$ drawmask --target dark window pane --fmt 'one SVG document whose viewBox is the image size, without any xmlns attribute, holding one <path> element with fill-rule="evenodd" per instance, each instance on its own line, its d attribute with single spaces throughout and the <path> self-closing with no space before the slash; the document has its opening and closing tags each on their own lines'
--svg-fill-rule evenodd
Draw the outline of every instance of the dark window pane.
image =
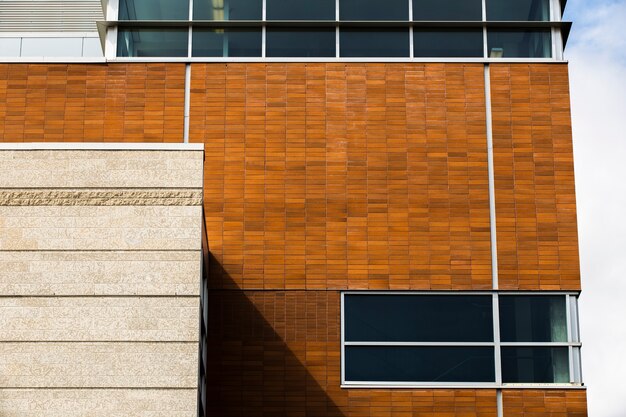
<svg viewBox="0 0 626 417">
<path fill-rule="evenodd" d="M 492 296 L 471 296 L 385 295 L 367 295 L 345 294 L 345 341 L 392 341 L 451 342 L 488 342 L 493 340 Z"/>
<path fill-rule="evenodd" d="M 495 378 L 494 365 L 494 351 L 492 347 L 427 347 L 405 346 L 345 346 L 345 375 L 346 381 L 433 382 L 494 382 Z"/>
<path fill-rule="evenodd" d="M 367 29 L 341 29 L 340 36 L 341 57 L 409 57 L 409 34 L 408 29 L 394 29 L 386 28 L 377 30 Z"/>
<path fill-rule="evenodd" d="M 487 20 L 492 21 L 546 21 L 550 20 L 549 15 L 549 0 L 487 0 L 486 6 L 487 14 Z"/>
<path fill-rule="evenodd" d="M 117 56 L 122 57 L 188 57 L 188 28 L 174 29 L 134 29 L 132 30 L 120 28 L 118 34 Z"/>
<path fill-rule="evenodd" d="M 193 7 L 193 20 L 262 20 L 262 0 L 194 0 Z"/>
<path fill-rule="evenodd" d="M 189 0 L 120 0 L 119 5 L 119 20 L 189 20 Z"/>
<path fill-rule="evenodd" d="M 329 28 L 303 29 L 289 28 L 268 28 L 266 34 L 266 57 L 335 57 L 335 28 Z"/>
<path fill-rule="evenodd" d="M 335 20 L 335 0 L 267 0 L 267 6 L 266 16 L 267 20 Z"/>
<path fill-rule="evenodd" d="M 344 21 L 387 20 L 408 20 L 408 0 L 389 0 L 382 2 L 378 0 L 340 0 L 340 20 Z"/>
<path fill-rule="evenodd" d="M 413 20 L 454 21 L 478 21 L 482 20 L 482 0 L 413 0 Z"/>
<path fill-rule="evenodd" d="M 501 347 L 502 374 L 503 383 L 569 383 L 568 347 Z"/>
<path fill-rule="evenodd" d="M 482 28 L 470 29 L 456 29 L 452 28 L 444 29 L 426 29 L 414 28 L 414 57 L 483 57 L 483 33 Z"/>
<path fill-rule="evenodd" d="M 564 296 L 499 296 L 501 341 L 506 342 L 567 342 L 566 308 Z"/>
<path fill-rule="evenodd" d="M 261 29 L 255 29 L 236 28 L 222 29 L 202 29 L 194 28 L 193 35 L 192 56 L 197 57 L 261 57 Z"/>
<path fill-rule="evenodd" d="M 518 57 L 549 58 L 551 55 L 551 44 L 550 29 L 519 30 L 515 29 L 500 29 L 496 30 L 490 29 L 488 32 L 488 49 L 490 57 Z"/>
</svg>

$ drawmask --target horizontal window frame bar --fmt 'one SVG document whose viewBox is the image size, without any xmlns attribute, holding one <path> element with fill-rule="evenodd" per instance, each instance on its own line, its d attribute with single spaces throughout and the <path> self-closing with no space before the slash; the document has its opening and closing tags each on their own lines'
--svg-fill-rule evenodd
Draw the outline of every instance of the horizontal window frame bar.
<svg viewBox="0 0 626 417">
<path fill-rule="evenodd" d="M 435 389 L 439 388 L 458 389 L 470 388 L 477 389 L 543 389 L 550 390 L 555 389 L 559 390 L 564 389 L 586 390 L 588 388 L 583 384 L 578 383 L 562 384 L 557 384 L 539 383 L 535 384 L 523 383 L 505 383 L 501 384 L 493 383 L 436 383 L 430 382 L 421 384 L 413 382 L 408 383 L 392 382 L 387 383 L 374 381 L 370 382 L 358 382 L 344 381 L 341 385 L 341 389 L 386 389 L 390 388 L 405 389 Z"/>
<path fill-rule="evenodd" d="M 239 62 L 244 63 L 248 62 L 279 63 L 295 63 L 299 62 L 304 63 L 310 62 L 329 63 L 474 63 L 479 64 L 492 63 L 496 64 L 509 63 L 547 63 L 560 64 L 567 63 L 567 60 L 551 58 L 431 58 L 414 58 L 404 57 L 400 58 L 370 57 L 356 58 L 342 57 L 338 58 L 328 57 L 135 57 L 117 57 L 104 60 L 101 58 L 101 62 L 124 63 L 151 63 L 155 62 L 162 63 L 184 63 Z M 5 61 L 0 57 L 0 62 L 16 62 L 16 58 L 10 58 Z M 28 61 L 24 59 L 20 61 L 33 62 L 39 62 L 42 60 L 30 60 Z M 65 62 L 61 57 L 57 62 Z M 67 58 L 73 60 L 67 62 L 73 62 L 75 58 Z"/>
<path fill-rule="evenodd" d="M 469 295 L 490 295 L 497 294 L 500 296 L 506 296 L 527 295 L 538 296 L 571 295 L 578 296 L 581 291 L 572 291 L 568 290 L 562 291 L 513 291 L 491 290 L 482 290 L 472 291 L 464 290 L 460 291 L 456 290 L 436 291 L 402 291 L 392 290 L 388 291 L 384 290 L 349 290 L 340 292 L 343 294 L 350 295 L 413 295 L 417 296 L 432 295 L 466 296 Z M 502 62 L 502 58 L 491 58 L 489 62 Z M 516 58 L 514 59 L 534 60 L 538 60 L 538 58 Z M 554 58 L 542 58 L 552 60 Z M 484 60 L 484 58 L 475 58 L 477 59 Z"/>
<path fill-rule="evenodd" d="M 344 341 L 344 346 L 378 346 L 382 347 L 389 346 L 412 346 L 435 347 L 442 347 L 446 346 L 455 347 L 474 347 L 479 346 L 492 347 L 496 346 L 497 342 L 397 342 L 375 341 Z M 505 347 L 578 347 L 578 348 L 582 347 L 582 343 L 578 342 L 499 342 L 500 346 Z"/>
</svg>

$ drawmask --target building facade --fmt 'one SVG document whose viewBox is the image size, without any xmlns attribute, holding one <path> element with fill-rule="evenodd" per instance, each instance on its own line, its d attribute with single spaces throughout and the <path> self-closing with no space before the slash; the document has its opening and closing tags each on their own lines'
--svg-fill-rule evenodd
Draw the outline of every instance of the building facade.
<svg viewBox="0 0 626 417">
<path fill-rule="evenodd" d="M 152 142 L 204 144 L 204 278 L 197 413 L 209 416 L 380 416 L 479 417 L 586 416 L 586 394 L 581 371 L 577 300 L 580 287 L 568 73 L 563 51 L 570 25 L 562 20 L 563 0 L 392 0 L 382 3 L 369 0 L 158 0 L 108 0 L 98 21 L 87 12 L 63 26 L 73 2 L 92 11 L 93 2 L 0 1 L 0 16 L 14 16 L 0 22 L 0 45 L 4 45 L 0 67 L 0 142 Z M 16 11 L 61 2 L 32 29 L 33 22 Z M 32 38 L 54 39 L 38 56 L 31 51 Z M 98 39 L 101 53 L 85 54 L 88 39 Z M 81 46 L 68 50 L 69 39 Z"/>
</svg>

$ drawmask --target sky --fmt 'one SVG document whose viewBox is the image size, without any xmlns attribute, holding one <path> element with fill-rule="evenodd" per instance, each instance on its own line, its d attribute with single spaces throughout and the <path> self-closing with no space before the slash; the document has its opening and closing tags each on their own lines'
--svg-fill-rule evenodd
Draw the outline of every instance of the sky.
<svg viewBox="0 0 626 417">
<path fill-rule="evenodd" d="M 565 58 L 569 60 L 579 232 L 583 291 L 580 300 L 581 335 L 583 344 L 583 377 L 588 389 L 589 415 L 595 417 L 626 417 L 626 411 L 626 0 L 568 0 L 564 20 L 572 20 L 574 24 L 565 52 Z"/>
</svg>

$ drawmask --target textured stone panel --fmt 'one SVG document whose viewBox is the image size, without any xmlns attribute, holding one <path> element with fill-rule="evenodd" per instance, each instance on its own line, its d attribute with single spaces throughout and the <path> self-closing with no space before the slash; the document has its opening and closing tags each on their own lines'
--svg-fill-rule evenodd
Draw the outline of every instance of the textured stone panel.
<svg viewBox="0 0 626 417">
<path fill-rule="evenodd" d="M 133 188 L 184 187 L 202 188 L 202 177 L 203 151 L 197 151 L 115 150 L 111 151 L 97 150 L 40 150 L 28 151 L 16 150 L 0 152 L 0 188 L 77 188 L 90 187 Z"/>
<path fill-rule="evenodd" d="M 114 388 L 118 387 L 139 388 L 197 388 L 198 343 L 65 343 L 61 342 L 25 343 L 16 343 L 8 342 L 0 344 L 0 388 L 58 388 L 65 387 L 88 388 Z"/>
<path fill-rule="evenodd" d="M 0 341 L 194 341 L 198 341 L 198 321 L 199 297 L 152 298 L 132 297 L 34 297 L 7 298 L 3 297 L 0 300 Z"/>
<path fill-rule="evenodd" d="M 71 252 L 59 251 L 48 252 L 42 251 L 26 252 L 16 251 L 0 251 L 0 293 L 7 296 L 52 295 L 199 295 L 201 251 L 170 251 L 128 252 L 104 251 Z"/>
<path fill-rule="evenodd" d="M 139 389 L 128 390 L 118 389 L 88 389 L 84 390 L 76 389 L 48 390 L 32 389 L 0 389 L 0 415 L 4 417 L 110 417 L 118 416 L 135 417 L 197 417 L 197 389 L 167 390 Z"/>
<path fill-rule="evenodd" d="M 0 206 L 126 206 L 189 206 L 202 204 L 202 190 L 177 189 L 172 190 L 130 189 L 72 190 L 66 189 L 62 190 L 38 189 L 40 190 L 0 190 Z"/>
<path fill-rule="evenodd" d="M 201 216 L 202 208 L 198 206 L 181 207 L 175 206 L 121 206 L 117 207 L 77 206 L 62 207 L 52 206 L 0 206 L 0 250 L 7 250 L 164 250 L 199 250 L 201 246 Z"/>
</svg>

